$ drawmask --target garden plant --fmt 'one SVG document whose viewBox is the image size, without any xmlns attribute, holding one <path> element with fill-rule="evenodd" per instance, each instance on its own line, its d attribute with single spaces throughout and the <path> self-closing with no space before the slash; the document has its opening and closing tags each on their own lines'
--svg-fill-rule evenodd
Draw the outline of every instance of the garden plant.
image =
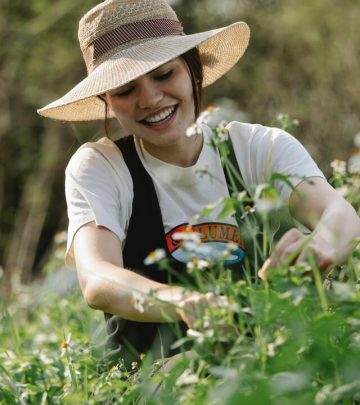
<svg viewBox="0 0 360 405">
<path fill-rule="evenodd" d="M 167 368 L 167 359 L 153 360 L 150 355 L 140 354 L 139 359 L 128 368 L 104 351 L 105 332 L 103 314 L 87 307 L 77 287 L 64 295 L 52 294 L 38 286 L 19 287 L 13 300 L 0 303 L 0 404 L 91 404 L 108 403 L 137 404 L 318 404 L 356 404 L 360 402 L 360 248 L 356 248 L 346 263 L 324 274 L 317 269 L 316 258 L 309 254 L 306 263 L 295 265 L 290 261 L 269 272 L 267 280 L 262 282 L 256 275 L 262 262 L 271 252 L 283 229 L 291 226 L 287 208 L 283 205 L 274 184 L 278 182 L 289 182 L 287 176 L 271 173 L 267 182 L 253 190 L 240 191 L 241 178 L 229 155 L 226 122 L 217 119 L 218 109 L 210 108 L 198 118 L 213 128 L 213 146 L 218 148 L 232 184 L 232 194 L 205 208 L 202 214 L 220 207 L 219 219 L 232 215 L 242 219 L 244 230 L 255 246 L 253 258 L 244 262 L 244 277 L 234 279 L 232 271 L 223 265 L 223 259 L 231 254 L 231 244 L 214 261 L 208 260 L 197 234 L 190 227 L 179 237 L 189 253 L 186 276 L 193 281 L 189 287 L 205 293 L 213 293 L 224 297 L 223 305 L 206 308 L 205 315 L 174 344 L 183 351 Z M 330 183 L 360 212 L 360 167 L 335 160 Z M 149 253 L 147 263 L 158 262 L 159 269 L 171 270 L 171 262 L 159 251 Z M 299 123 L 281 113 L 273 123 L 292 132 Z M 143 298 L 135 293 L 133 303 L 139 311 L 143 310 Z M 47 268 L 52 269 L 61 265 L 55 254 Z M 199 122 L 187 132 L 189 136 L 198 130 Z M 162 305 L 154 293 L 151 305 Z M 190 346 L 193 356 L 187 355 Z M 207 175 L 206 168 L 199 175 Z"/>
</svg>

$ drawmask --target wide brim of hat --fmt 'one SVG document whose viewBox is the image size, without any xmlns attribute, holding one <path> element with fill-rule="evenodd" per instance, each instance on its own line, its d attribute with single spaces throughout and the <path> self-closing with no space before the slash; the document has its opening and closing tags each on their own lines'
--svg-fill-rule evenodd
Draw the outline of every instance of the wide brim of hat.
<svg viewBox="0 0 360 405">
<path fill-rule="evenodd" d="M 91 73 L 64 96 L 38 110 L 40 115 L 54 119 L 66 121 L 84 121 L 104 119 L 105 115 L 105 104 L 98 96 L 115 89 L 151 71 L 184 53 L 194 47 L 198 47 L 203 67 L 203 87 L 210 85 L 227 72 L 243 55 L 248 45 L 250 34 L 250 30 L 247 24 L 243 22 L 238 22 L 229 26 L 196 34 L 180 36 L 169 36 L 151 39 L 115 53 L 99 65 Z"/>
</svg>

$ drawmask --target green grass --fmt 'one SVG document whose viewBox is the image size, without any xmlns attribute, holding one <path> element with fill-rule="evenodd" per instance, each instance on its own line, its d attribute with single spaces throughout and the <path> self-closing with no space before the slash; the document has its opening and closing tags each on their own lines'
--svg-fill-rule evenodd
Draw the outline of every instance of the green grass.
<svg viewBox="0 0 360 405">
<path fill-rule="evenodd" d="M 104 348 L 105 335 L 103 314 L 87 307 L 77 287 L 64 294 L 48 294 L 44 288 L 19 286 L 13 301 L 0 304 L 0 404 L 88 404 L 111 403 L 138 404 L 219 404 L 223 405 L 242 404 L 318 404 L 357 404 L 360 400 L 360 249 L 356 248 L 346 264 L 333 270 L 326 280 L 322 279 L 314 261 L 302 266 L 284 266 L 275 270 L 268 281 L 264 283 L 251 277 L 236 281 L 232 280 L 231 272 L 220 263 L 210 265 L 210 270 L 191 269 L 191 274 L 201 291 L 227 295 L 230 305 L 219 308 L 207 308 L 203 317 L 197 321 L 196 330 L 178 341 L 179 347 L 187 341 L 195 355 L 192 359 L 180 356 L 167 372 L 160 368 L 161 361 L 155 362 L 148 356 L 130 370 L 126 370 L 122 363 L 114 364 L 106 355 Z M 359 174 L 334 170 L 332 181 L 335 187 L 347 190 L 346 197 L 359 211 Z M 270 215 L 260 215 L 261 224 L 260 231 L 265 234 L 258 251 L 266 256 L 274 245 L 270 221 L 274 216 L 272 210 Z M 224 213 L 228 214 L 244 208 L 248 201 L 235 196 L 225 201 Z M 265 197 L 275 197 L 270 180 Z M 58 259 L 54 259 L 46 268 L 56 268 Z"/>
</svg>

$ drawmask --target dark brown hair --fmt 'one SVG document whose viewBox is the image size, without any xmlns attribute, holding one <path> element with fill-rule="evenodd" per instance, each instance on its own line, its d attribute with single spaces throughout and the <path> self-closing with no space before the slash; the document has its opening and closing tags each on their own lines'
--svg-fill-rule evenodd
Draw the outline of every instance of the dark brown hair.
<svg viewBox="0 0 360 405">
<path fill-rule="evenodd" d="M 191 49 L 185 53 L 180 56 L 183 58 L 189 68 L 191 79 L 192 84 L 194 101 L 195 119 L 198 117 L 202 109 L 202 90 L 203 74 L 202 65 L 199 52 L 196 47 Z"/>
</svg>

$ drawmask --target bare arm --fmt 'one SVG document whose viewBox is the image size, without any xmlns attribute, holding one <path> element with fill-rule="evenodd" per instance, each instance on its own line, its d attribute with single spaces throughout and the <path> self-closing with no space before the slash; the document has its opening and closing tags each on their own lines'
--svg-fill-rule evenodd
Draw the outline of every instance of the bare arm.
<svg viewBox="0 0 360 405">
<path fill-rule="evenodd" d="M 290 230 L 282 237 L 271 256 L 265 263 L 259 273 L 260 278 L 265 278 L 266 269 L 273 267 L 295 254 L 294 262 L 298 263 L 304 260 L 309 250 L 315 255 L 319 268 L 324 270 L 335 264 L 339 264 L 344 261 L 355 247 L 354 240 L 360 236 L 360 219 L 352 206 L 346 201 L 322 178 L 312 178 L 310 183 L 306 181 L 300 183 L 290 197 L 290 206 L 293 216 L 306 226 L 312 231 L 308 241 L 302 233 L 295 229 Z"/>
<path fill-rule="evenodd" d="M 117 236 L 107 229 L 102 227 L 97 227 L 93 221 L 79 229 L 74 238 L 74 252 L 76 265 L 81 288 L 85 299 L 90 307 L 117 315 L 129 320 L 149 322 L 166 322 L 161 313 L 161 307 L 175 321 L 180 319 L 174 305 L 183 297 L 184 289 L 177 287 L 172 287 L 153 281 L 124 268 L 123 264 L 121 243 Z M 152 290 L 156 291 L 159 298 L 169 303 L 166 307 L 155 305 L 147 309 L 148 295 Z M 133 305 L 133 293 L 140 293 L 145 299 L 144 305 L 145 311 L 141 314 Z"/>
<path fill-rule="evenodd" d="M 197 292 L 191 292 L 181 287 L 170 286 L 150 280 L 123 267 L 121 243 L 116 235 L 104 227 L 97 227 L 93 221 L 78 229 L 74 239 L 74 255 L 81 289 L 85 299 L 89 306 L 121 317 L 129 320 L 147 322 L 162 322 L 183 320 L 190 328 L 208 304 L 217 305 L 218 301 L 223 302 L 223 298 L 218 299 L 213 293 L 204 294 Z M 144 312 L 140 312 L 133 306 L 133 293 L 141 294 L 144 299 Z M 148 307 L 150 291 L 156 292 L 156 296 L 162 302 Z M 167 316 L 163 317 L 165 312 Z"/>
</svg>

